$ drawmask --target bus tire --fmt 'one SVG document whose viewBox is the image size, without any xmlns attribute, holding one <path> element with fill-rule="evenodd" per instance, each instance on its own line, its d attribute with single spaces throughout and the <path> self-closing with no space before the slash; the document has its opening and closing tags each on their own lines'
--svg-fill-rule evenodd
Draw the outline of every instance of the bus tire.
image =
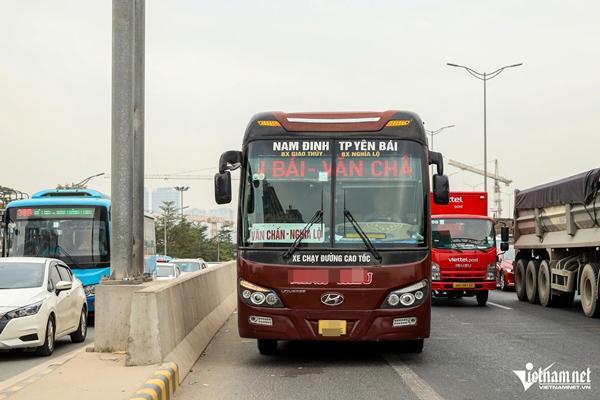
<svg viewBox="0 0 600 400">
<path fill-rule="evenodd" d="M 540 262 L 537 278 L 537 287 L 538 297 L 541 305 L 545 307 L 553 306 L 554 305 L 552 293 L 551 288 L 551 273 L 550 264 L 548 260 L 544 260 Z"/>
<path fill-rule="evenodd" d="M 526 301 L 527 299 L 525 287 L 525 277 L 526 263 L 526 259 L 519 259 L 516 263 L 514 271 L 515 275 L 514 280 L 515 278 L 515 289 L 517 297 L 521 301 Z"/>
<path fill-rule="evenodd" d="M 580 293 L 582 309 L 587 317 L 596 317 L 600 316 L 600 304 L 598 286 L 598 277 L 600 269 L 600 265 L 593 263 L 589 263 L 584 266 L 580 280 Z"/>
<path fill-rule="evenodd" d="M 537 281 L 539 271 L 540 261 L 538 260 L 530 260 L 527 265 L 525 272 L 525 288 L 527 299 L 531 304 L 539 303 L 539 298 L 538 294 Z"/>
<path fill-rule="evenodd" d="M 418 340 L 413 340 L 404 342 L 404 348 L 405 352 L 410 353 L 420 353 L 423 351 L 424 343 L 424 339 L 416 339 Z"/>
<path fill-rule="evenodd" d="M 257 339 L 257 346 L 260 354 L 263 355 L 271 355 L 276 353 L 278 344 L 277 340 L 265 339 Z"/>
</svg>

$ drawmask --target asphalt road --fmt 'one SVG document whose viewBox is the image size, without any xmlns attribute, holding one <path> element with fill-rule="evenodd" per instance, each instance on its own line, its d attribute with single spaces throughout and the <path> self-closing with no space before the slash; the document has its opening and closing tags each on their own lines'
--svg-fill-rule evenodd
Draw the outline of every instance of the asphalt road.
<svg viewBox="0 0 600 400">
<path fill-rule="evenodd" d="M 432 336 L 426 343 L 422 354 L 405 354 L 393 345 L 382 343 L 334 343 L 286 342 L 281 344 L 278 355 L 265 357 L 258 354 L 255 341 L 238 338 L 235 314 L 215 337 L 184 382 L 176 397 L 184 400 L 205 399 L 415 399 L 427 400 L 450 399 L 600 399 L 600 319 L 589 319 L 582 314 L 578 300 L 572 309 L 550 309 L 517 301 L 515 293 L 491 292 L 488 307 L 477 307 L 474 298 L 450 301 L 435 300 L 432 317 Z M 542 390 L 535 384 L 526 391 L 513 370 L 525 370 L 526 363 L 532 363 L 534 370 L 554 364 L 550 370 L 591 370 L 591 390 Z"/>
<path fill-rule="evenodd" d="M 68 335 L 56 341 L 56 345 L 54 353 L 48 357 L 44 357 L 36 356 L 34 352 L 23 350 L 0 351 L 0 383 L 5 380 L 24 372 L 40 364 L 48 362 L 48 361 L 90 344 L 94 341 L 94 327 L 88 327 L 88 331 L 86 341 L 82 343 L 72 343 Z"/>
</svg>

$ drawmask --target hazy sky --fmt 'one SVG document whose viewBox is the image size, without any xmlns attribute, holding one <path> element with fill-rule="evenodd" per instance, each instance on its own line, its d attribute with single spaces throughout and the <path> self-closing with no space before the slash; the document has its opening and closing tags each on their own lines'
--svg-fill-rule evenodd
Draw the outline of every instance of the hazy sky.
<svg viewBox="0 0 600 400">
<path fill-rule="evenodd" d="M 457 125 L 435 137 L 435 149 L 448 158 L 483 167 L 482 83 L 445 63 L 454 62 L 489 72 L 503 65 L 524 62 L 524 66 L 506 71 L 488 83 L 488 160 L 499 159 L 501 174 L 515 181 L 510 189 L 503 186 L 505 206 L 512 188 L 524 188 L 599 166 L 598 155 L 600 116 L 600 1 L 238 1 L 147 1 L 146 31 L 146 173 L 165 174 L 196 170 L 196 174 L 213 175 L 221 151 L 240 148 L 243 132 L 250 117 L 258 111 L 325 111 L 407 109 L 419 113 L 429 129 L 451 124 Z M 110 172 L 111 0 L 81 1 L 49 0 L 0 0 L 0 135 L 2 139 L 2 164 L 0 184 L 28 192 L 74 181 L 99 172 Z M 208 181 L 168 181 L 166 185 L 188 184 L 191 188 L 185 201 L 194 207 L 213 208 L 212 182 Z M 449 167 L 452 189 L 471 189 L 484 179 Z M 110 180 L 96 177 L 91 186 L 109 193 Z M 146 181 L 149 187 L 165 186 L 163 181 Z"/>
</svg>

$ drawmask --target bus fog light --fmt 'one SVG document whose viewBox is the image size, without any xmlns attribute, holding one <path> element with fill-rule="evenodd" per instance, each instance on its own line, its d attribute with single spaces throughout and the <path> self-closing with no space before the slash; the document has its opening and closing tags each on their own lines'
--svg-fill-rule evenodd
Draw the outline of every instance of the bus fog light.
<svg viewBox="0 0 600 400">
<path fill-rule="evenodd" d="M 403 318 L 395 318 L 393 321 L 393 327 L 413 326 L 416 325 L 417 321 L 417 317 L 407 317 Z"/>
<path fill-rule="evenodd" d="M 261 292 L 253 292 L 251 296 L 251 302 L 256 305 L 260 305 L 264 303 L 265 299 L 265 295 Z"/>
<path fill-rule="evenodd" d="M 388 296 L 387 302 L 390 306 L 394 306 L 393 307 L 398 305 L 400 301 L 400 298 L 397 294 L 393 293 Z"/>
<path fill-rule="evenodd" d="M 268 295 L 267 293 L 265 300 L 268 305 L 272 306 L 278 303 L 279 300 L 277 296 L 273 293 L 269 293 Z"/>
<path fill-rule="evenodd" d="M 251 296 L 251 291 L 246 289 L 242 293 L 242 297 L 245 299 L 249 299 Z"/>
<path fill-rule="evenodd" d="M 268 317 L 260 316 L 249 316 L 249 321 L 251 324 L 265 326 L 273 326 L 273 323 L 272 318 Z"/>
<path fill-rule="evenodd" d="M 422 291 L 416 291 L 414 295 L 417 300 L 421 300 L 422 299 L 424 295 Z"/>
<path fill-rule="evenodd" d="M 411 293 L 405 293 L 400 296 L 400 301 L 402 305 L 407 306 L 414 304 L 415 300 L 415 296 Z"/>
</svg>

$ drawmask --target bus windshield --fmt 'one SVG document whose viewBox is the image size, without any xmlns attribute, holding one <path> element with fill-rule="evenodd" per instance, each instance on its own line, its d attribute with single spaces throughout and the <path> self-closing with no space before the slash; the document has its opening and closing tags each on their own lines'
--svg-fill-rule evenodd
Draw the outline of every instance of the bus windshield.
<svg viewBox="0 0 600 400">
<path fill-rule="evenodd" d="M 73 268 L 83 268 L 106 267 L 109 261 L 108 214 L 106 209 L 102 207 L 86 206 L 37 206 L 27 207 L 11 208 L 7 210 L 6 237 L 6 256 L 23 256 L 50 257 L 60 259 Z"/>
<path fill-rule="evenodd" d="M 495 246 L 495 236 L 494 227 L 492 221 L 485 219 L 451 218 L 432 218 L 432 240 L 434 248 L 447 249 L 460 249 L 464 250 L 475 249 L 488 249 Z"/>
<path fill-rule="evenodd" d="M 398 140 L 299 140 L 258 141 L 248 144 L 242 199 L 242 241 L 245 246 L 262 247 L 285 247 L 302 237 L 302 245 L 316 248 L 327 247 L 364 248 L 365 244 L 358 230 L 362 230 L 375 247 L 425 246 L 424 218 L 423 149 L 417 142 Z"/>
</svg>

